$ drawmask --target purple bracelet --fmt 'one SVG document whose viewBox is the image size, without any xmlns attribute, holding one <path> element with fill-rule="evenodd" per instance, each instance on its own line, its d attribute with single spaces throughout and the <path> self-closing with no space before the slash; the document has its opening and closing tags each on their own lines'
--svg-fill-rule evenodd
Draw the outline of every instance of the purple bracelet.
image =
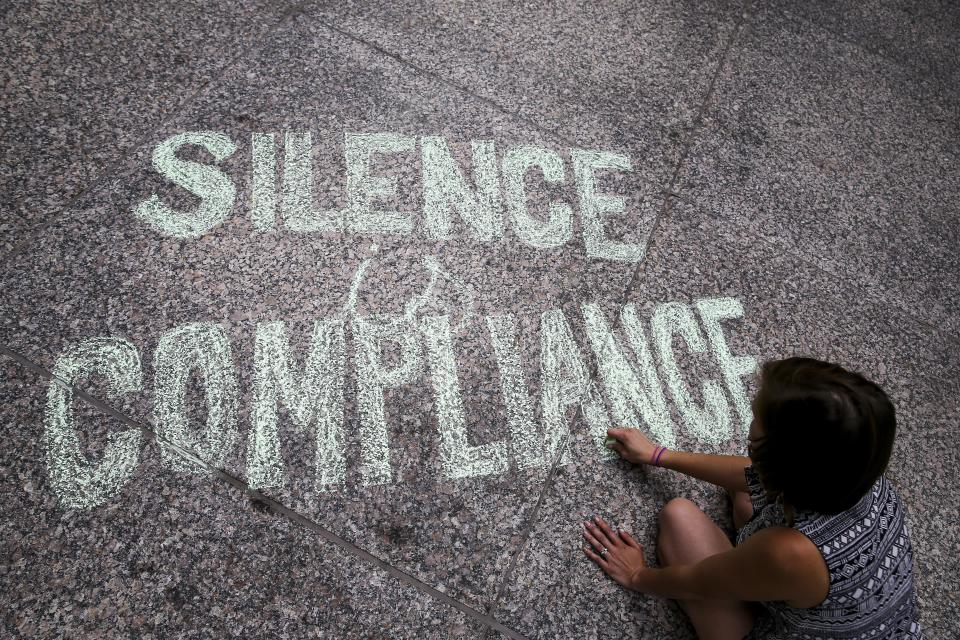
<svg viewBox="0 0 960 640">
<path fill-rule="evenodd" d="M 656 465 L 657 456 L 659 455 L 660 451 L 663 448 L 659 445 L 658 444 L 655 448 L 654 452 L 651 457 L 651 463 L 649 464 Z"/>
<path fill-rule="evenodd" d="M 660 466 L 659 463 L 660 458 L 662 455 L 667 449 L 666 447 L 662 447 L 658 453 L 657 452 L 655 460 L 654 462 L 655 466 Z"/>
</svg>

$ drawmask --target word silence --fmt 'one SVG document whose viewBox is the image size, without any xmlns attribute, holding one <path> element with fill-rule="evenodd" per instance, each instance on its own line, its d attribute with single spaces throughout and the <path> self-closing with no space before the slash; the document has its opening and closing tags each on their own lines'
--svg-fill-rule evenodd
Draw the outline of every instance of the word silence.
<svg viewBox="0 0 960 640">
<path fill-rule="evenodd" d="M 281 430 L 283 410 L 292 427 L 307 433 L 315 449 L 312 469 L 317 490 L 328 490 L 345 483 L 347 467 L 344 392 L 351 361 L 358 406 L 359 474 L 366 486 L 394 482 L 387 416 L 387 390 L 429 380 L 436 416 L 439 465 L 445 478 L 458 479 L 547 466 L 559 455 L 559 464 L 569 464 L 569 445 L 559 448 L 569 430 L 570 410 L 578 406 L 602 460 L 618 457 L 603 445 L 607 429 L 613 426 L 643 427 L 661 444 L 674 447 L 677 434 L 668 402 L 673 404 L 686 432 L 701 440 L 716 444 L 747 431 L 752 417 L 742 378 L 756 371 L 756 359 L 730 353 L 721 322 L 743 316 L 740 301 L 725 297 L 659 303 L 645 320 L 631 303 L 619 309 L 619 333 L 596 302 L 580 304 L 582 327 L 599 375 L 592 376 L 568 316 L 560 308 L 542 312 L 539 323 L 539 386 L 525 372 L 516 319 L 511 314 L 488 315 L 475 325 L 496 364 L 508 435 L 499 441 L 470 444 L 451 321 L 448 315 L 341 315 L 316 322 L 304 353 L 293 353 L 285 322 L 272 320 L 255 325 L 250 418 L 245 447 L 246 479 L 252 488 L 280 487 L 284 482 Z M 117 395 L 144 392 L 140 352 L 131 342 L 119 337 L 94 337 L 66 349 L 56 360 L 47 398 L 43 439 L 51 484 L 64 506 L 86 508 L 100 505 L 119 493 L 139 465 L 143 441 L 139 428 L 110 433 L 100 460 L 89 460 L 83 452 L 73 412 L 73 386 L 88 376 L 101 376 Z M 208 465 L 218 467 L 242 440 L 237 418 L 241 396 L 229 335 L 216 323 L 192 323 L 175 327 L 160 337 L 153 356 L 154 415 L 158 439 L 187 450 Z M 689 353 L 711 355 L 720 379 L 705 379 L 696 393 L 682 378 L 676 352 L 681 339 Z M 186 405 L 190 376 L 198 376 L 206 399 L 207 415 L 191 424 Z M 203 469 L 169 447 L 161 447 L 164 465 L 178 472 L 199 472 Z M 389 361 L 384 355 L 390 348 L 399 355 Z"/>
<path fill-rule="evenodd" d="M 528 144 L 509 147 L 499 154 L 492 140 L 471 140 L 472 179 L 468 179 L 442 136 L 413 137 L 397 133 L 345 133 L 346 207 L 320 207 L 313 195 L 313 141 L 310 132 L 284 132 L 281 143 L 273 132 L 251 134 L 250 220 L 255 230 L 262 231 L 282 226 L 293 232 L 380 234 L 410 235 L 414 228 L 413 212 L 383 209 L 378 203 L 398 196 L 398 177 L 378 174 L 373 168 L 376 156 L 394 156 L 400 161 L 419 161 L 421 171 L 422 217 L 428 239 L 450 240 L 454 214 L 458 215 L 468 235 L 479 242 L 501 240 L 508 226 L 519 241 L 537 249 L 555 249 L 572 239 L 574 207 L 560 198 L 550 202 L 545 211 L 532 212 L 528 206 L 527 174 L 537 174 L 549 185 L 564 185 L 568 171 L 561 155 L 551 149 Z M 174 209 L 155 193 L 135 207 L 134 216 L 166 235 L 183 239 L 197 238 L 225 221 L 233 212 L 238 193 L 233 178 L 215 164 L 235 154 L 238 143 L 222 132 L 194 131 L 177 134 L 157 144 L 152 155 L 152 166 L 161 175 L 200 200 L 193 210 Z M 610 217 L 626 213 L 624 197 L 599 192 L 598 171 L 631 171 L 631 161 L 626 155 L 574 148 L 569 151 L 585 250 L 591 258 L 631 262 L 642 261 L 645 245 L 608 238 L 603 224 Z M 212 156 L 214 164 L 184 159 L 177 155 L 184 146 L 199 146 Z M 645 238 L 650 229 L 640 227 L 638 237 Z M 282 149 L 282 167 L 278 167 L 278 152 Z"/>
</svg>

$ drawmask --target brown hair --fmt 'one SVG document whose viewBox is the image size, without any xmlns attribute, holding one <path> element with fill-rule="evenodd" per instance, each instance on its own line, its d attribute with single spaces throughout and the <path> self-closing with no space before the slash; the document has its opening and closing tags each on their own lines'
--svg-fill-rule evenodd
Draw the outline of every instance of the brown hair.
<svg viewBox="0 0 960 640">
<path fill-rule="evenodd" d="M 759 389 L 754 399 L 754 415 L 764 433 L 751 448 L 751 459 L 768 494 L 783 503 L 792 527 L 794 508 L 832 514 L 842 512 L 857 503 L 871 488 L 888 466 L 896 429 L 894 406 L 882 389 L 856 372 L 849 371 L 838 365 L 810 358 L 794 357 L 765 362 L 761 368 Z"/>
</svg>

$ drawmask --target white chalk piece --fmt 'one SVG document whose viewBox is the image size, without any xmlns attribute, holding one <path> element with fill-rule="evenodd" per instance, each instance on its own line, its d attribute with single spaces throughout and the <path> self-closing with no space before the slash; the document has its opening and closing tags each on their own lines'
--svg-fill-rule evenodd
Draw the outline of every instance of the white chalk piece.
<svg viewBox="0 0 960 640">
<path fill-rule="evenodd" d="M 500 375 L 501 388 L 507 411 L 512 456 L 517 469 L 527 469 L 545 466 L 542 448 L 534 415 L 533 402 L 529 395 L 523 373 L 518 345 L 515 321 L 512 315 L 507 314 L 496 316 L 485 317 Z"/>
<path fill-rule="evenodd" d="M 98 506 L 118 495 L 137 467 L 142 446 L 142 435 L 137 427 L 118 432 L 110 432 L 99 465 L 87 460 L 82 451 L 72 408 L 72 385 L 85 377 L 99 374 L 109 383 L 111 394 L 121 395 L 141 390 L 142 376 L 140 359 L 136 347 L 121 338 L 95 337 L 65 349 L 55 362 L 48 391 L 42 440 L 50 484 L 61 505 L 66 508 L 90 508 Z"/>
<path fill-rule="evenodd" d="M 621 428 L 645 428 L 654 439 L 671 448 L 675 443 L 674 428 L 644 330 L 632 304 L 625 304 L 621 311 L 621 321 L 639 366 L 639 375 L 634 369 L 620 348 L 597 303 L 585 303 L 581 307 L 590 343 L 598 363 L 599 372 L 615 418 Z M 609 453 L 598 438 L 597 444 L 605 453 Z"/>
<path fill-rule="evenodd" d="M 374 315 L 370 316 L 353 316 L 352 331 L 354 340 L 357 390 L 360 416 L 361 474 L 365 485 L 392 483 L 393 479 L 384 404 L 384 393 L 386 389 L 412 382 L 422 373 L 421 346 L 417 330 L 405 316 Z M 400 363 L 395 367 L 387 367 L 381 359 L 382 346 L 385 341 L 396 342 L 400 348 Z"/>
<path fill-rule="evenodd" d="M 347 189 L 349 205 L 349 230 L 356 233 L 379 234 L 409 234 L 413 228 L 410 212 L 373 209 L 374 198 L 394 198 L 397 194 L 398 178 L 372 175 L 371 163 L 374 154 L 401 153 L 415 149 L 416 139 L 405 135 L 390 133 L 347 133 L 345 140 L 345 156 L 347 172 Z"/>
<path fill-rule="evenodd" d="M 152 157 L 153 168 L 161 175 L 200 198 L 201 202 L 194 211 L 185 212 L 174 209 L 166 204 L 155 194 L 134 209 L 135 216 L 168 235 L 182 239 L 197 238 L 227 218 L 233 209 L 236 193 L 232 179 L 218 168 L 194 161 L 182 160 L 175 155 L 179 148 L 188 144 L 201 146 L 213 155 L 218 163 L 236 152 L 236 144 L 225 134 L 208 131 L 194 131 L 175 135 L 155 146 Z"/>
<path fill-rule="evenodd" d="M 640 262 L 643 258 L 645 249 L 644 245 L 614 241 L 606 238 L 603 223 L 606 216 L 624 212 L 625 202 L 623 196 L 613 196 L 597 193 L 596 176 L 595 171 L 603 169 L 613 169 L 623 171 L 631 171 L 632 167 L 629 157 L 608 152 L 571 149 L 571 157 L 578 187 L 585 247 L 588 255 L 595 258 L 631 262 Z"/>
<path fill-rule="evenodd" d="M 453 350 L 451 330 L 448 315 L 424 317 L 421 321 L 421 329 L 427 348 L 427 359 L 433 384 L 438 424 L 440 432 L 440 455 L 444 476 L 454 479 L 486 475 L 505 472 L 508 466 L 508 455 L 506 442 L 493 442 L 474 446 L 469 444 L 466 429 L 466 421 Z"/>
<path fill-rule="evenodd" d="M 726 342 L 720 322 L 726 319 L 743 317 L 744 310 L 739 300 L 731 297 L 722 298 L 704 298 L 693 301 L 705 326 L 707 335 L 728 389 L 740 416 L 741 424 L 741 434 L 748 435 L 753 416 L 749 398 L 741 378 L 757 372 L 757 359 L 753 356 L 732 356 Z"/>
<path fill-rule="evenodd" d="M 705 406 L 701 409 L 694 400 L 691 391 L 684 381 L 674 355 L 674 335 L 682 337 L 691 353 L 701 353 L 707 350 L 707 344 L 699 329 L 692 310 L 685 304 L 678 302 L 661 303 L 655 308 L 651 321 L 653 335 L 662 368 L 666 376 L 667 386 L 690 433 L 700 441 L 710 444 L 719 444 L 731 436 L 729 404 L 720 383 L 714 380 L 706 380 L 701 387 Z"/>
<path fill-rule="evenodd" d="M 572 209 L 568 204 L 561 202 L 550 203 L 546 222 L 529 214 L 526 200 L 525 177 L 529 169 L 536 167 L 540 169 L 546 182 L 563 184 L 565 180 L 564 162 L 558 154 L 548 149 L 530 145 L 514 146 L 505 153 L 502 169 L 506 200 L 514 231 L 521 241 L 535 248 L 550 249 L 561 246 L 570 240 L 572 233 Z"/>
<path fill-rule="evenodd" d="M 161 336 L 154 355 L 155 385 L 155 413 L 157 421 L 157 432 L 160 437 L 191 451 L 208 464 L 215 467 L 221 467 L 227 455 L 238 441 L 239 434 L 236 419 L 238 399 L 238 389 L 229 340 L 223 328 L 216 323 L 193 323 L 176 327 Z M 188 380 L 193 371 L 199 372 L 205 392 L 208 412 L 206 423 L 198 430 L 190 427 L 185 404 Z M 167 467 L 177 472 L 202 473 L 203 469 L 162 446 L 161 455 Z"/>
<path fill-rule="evenodd" d="M 611 425 L 600 394 L 592 380 L 563 311 L 558 308 L 542 312 L 540 328 L 541 350 L 541 379 L 542 395 L 541 399 L 546 459 L 552 462 L 564 435 L 568 432 L 567 407 L 580 405 L 594 441 L 602 445 L 602 440 Z M 569 440 L 560 455 L 559 464 L 565 465 L 570 463 Z M 603 448 L 601 455 L 606 456 L 611 453 Z"/>
<path fill-rule="evenodd" d="M 455 208 L 474 238 L 483 241 L 498 239 L 503 235 L 503 204 L 494 143 L 490 141 L 480 140 L 471 141 L 475 189 L 469 186 L 443 138 L 435 136 L 421 137 L 423 193 L 424 201 L 423 210 L 428 232 L 434 238 L 445 240 L 450 238 L 451 210 Z"/>
<path fill-rule="evenodd" d="M 315 322 L 310 348 L 300 375 L 296 375 L 284 322 L 258 323 L 255 341 L 254 368 L 254 392 L 247 460 L 247 478 L 251 488 L 284 487 L 278 423 L 278 404 L 282 403 L 295 426 L 303 433 L 313 433 L 315 445 L 315 487 L 320 491 L 345 480 L 343 387 L 345 350 L 343 324 L 338 321 Z"/>
</svg>

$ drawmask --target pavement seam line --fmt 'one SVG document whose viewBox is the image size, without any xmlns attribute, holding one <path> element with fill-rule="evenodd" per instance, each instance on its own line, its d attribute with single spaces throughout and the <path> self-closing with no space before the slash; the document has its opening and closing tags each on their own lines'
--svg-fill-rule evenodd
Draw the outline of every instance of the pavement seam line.
<svg viewBox="0 0 960 640">
<path fill-rule="evenodd" d="M 198 86 L 181 102 L 173 107 L 169 115 L 158 123 L 153 129 L 160 130 L 167 126 L 185 110 L 204 90 L 220 81 L 234 66 L 242 58 L 250 56 L 254 50 L 261 51 L 268 38 L 294 16 L 303 10 L 298 4 L 290 7 L 278 17 L 277 22 L 263 33 L 255 42 L 229 60 L 215 75 Z M 146 144 L 150 138 L 149 132 L 142 132 L 135 137 L 136 141 L 129 149 L 92 179 L 84 188 L 58 208 L 65 211 L 72 210 L 77 203 L 111 178 L 129 160 L 133 157 L 137 150 Z M 43 218 L 32 220 L 21 216 L 28 224 L 24 238 L 8 252 L 0 255 L 0 263 L 5 265 L 11 259 L 22 253 L 33 244 L 40 232 L 47 227 L 47 220 Z M 86 158 L 86 150 L 80 149 L 81 154 Z"/>
<path fill-rule="evenodd" d="M 570 438 L 571 431 L 568 427 L 563 433 L 561 440 L 557 447 L 551 466 L 541 486 L 540 491 L 527 525 L 524 530 L 521 540 L 507 570 L 502 573 L 498 581 L 498 587 L 493 601 L 488 608 L 488 614 L 492 616 L 495 612 L 514 572 L 521 555 L 527 547 L 533 528 L 538 521 L 539 512 L 547 495 L 553 487 L 553 483 L 559 468 L 559 462 Z M 598 381 L 599 368 L 594 358 L 588 361 L 588 377 L 591 382 Z M 578 405 L 568 424 L 577 422 L 583 415 L 581 405 Z M 572 298 L 567 297 L 561 304 L 576 303 Z M 614 319 L 614 328 L 619 327 L 619 316 Z M 564 566 L 569 569 L 572 565 L 572 557 Z M 539 628 L 537 632 L 539 638 Z"/>
<path fill-rule="evenodd" d="M 946 105 L 957 106 L 958 100 L 947 95 L 945 90 L 948 85 L 948 81 L 940 76 L 936 68 L 929 63 L 925 63 L 921 66 L 913 67 L 906 62 L 879 48 L 870 47 L 866 42 L 859 42 L 830 26 L 817 22 L 813 19 L 797 13 L 792 10 L 782 6 L 773 7 L 773 11 L 779 11 L 786 17 L 805 24 L 829 35 L 855 48 L 884 60 L 898 67 L 909 74 L 916 74 L 923 80 L 932 83 L 936 89 L 936 97 Z"/>
<path fill-rule="evenodd" d="M 661 219 L 672 207 L 671 198 L 679 197 L 679 193 L 674 191 L 680 172 L 686 161 L 695 139 L 701 131 L 704 117 L 707 109 L 712 100 L 717 81 L 727 62 L 730 53 L 735 43 L 739 41 L 746 26 L 747 17 L 746 13 L 741 13 L 739 18 L 735 22 L 731 35 L 718 61 L 717 66 L 692 124 L 691 129 L 683 143 L 681 153 L 664 193 L 664 200 L 660 211 L 652 224 L 644 250 L 645 258 L 648 249 L 655 241 L 655 235 Z M 623 301 L 628 300 L 630 292 L 634 289 L 639 275 L 643 269 L 645 261 L 638 264 L 623 295 Z"/>
<path fill-rule="evenodd" d="M 209 474 L 245 493 L 252 502 L 257 502 L 290 521 L 316 533 L 325 540 L 339 547 L 368 564 L 374 566 L 413 588 L 458 610 L 487 627 L 515 640 L 528 640 L 525 636 L 501 623 L 490 615 L 477 610 L 396 567 L 327 529 L 315 521 L 255 489 L 250 488 L 246 482 L 221 469 L 213 467 L 189 450 L 159 436 L 151 429 L 104 402 L 75 387 L 70 387 L 75 396 L 91 406 L 131 427 L 139 429 L 141 434 L 205 469 Z M 22 367 L 46 379 L 66 385 L 64 381 L 23 355 L 5 346 L 0 345 L 0 354 L 12 359 Z"/>
<path fill-rule="evenodd" d="M 786 249 L 770 240 L 764 237 L 754 236 L 754 239 L 758 240 L 773 249 L 783 252 L 783 256 L 788 256 L 833 278 L 842 277 L 846 279 L 845 284 L 865 295 L 868 300 L 889 304 L 901 314 L 904 318 L 912 321 L 917 325 L 936 335 L 944 341 L 960 347 L 960 334 L 956 335 L 945 329 L 918 315 L 914 315 L 909 309 L 897 303 L 894 299 L 899 293 L 895 290 L 881 282 L 852 277 L 853 274 L 841 271 L 835 272 L 828 269 L 824 266 L 822 261 L 813 261 L 805 257 L 803 253 L 796 250 L 796 247 Z M 690 206 L 697 204 L 681 194 L 676 197 Z M 888 297 L 875 291 L 871 287 L 879 288 L 892 295 Z"/>
<path fill-rule="evenodd" d="M 349 39 L 359 43 L 386 57 L 391 59 L 423 76 L 428 77 L 490 106 L 509 118 L 555 138 L 572 147 L 579 147 L 578 143 L 559 132 L 548 128 L 522 115 L 517 111 L 512 111 L 505 106 L 490 98 L 481 95 L 444 77 L 438 73 L 424 68 L 415 63 L 404 58 L 399 54 L 389 51 L 377 43 L 363 38 L 340 27 L 321 19 L 317 19 L 318 24 Z"/>
</svg>

